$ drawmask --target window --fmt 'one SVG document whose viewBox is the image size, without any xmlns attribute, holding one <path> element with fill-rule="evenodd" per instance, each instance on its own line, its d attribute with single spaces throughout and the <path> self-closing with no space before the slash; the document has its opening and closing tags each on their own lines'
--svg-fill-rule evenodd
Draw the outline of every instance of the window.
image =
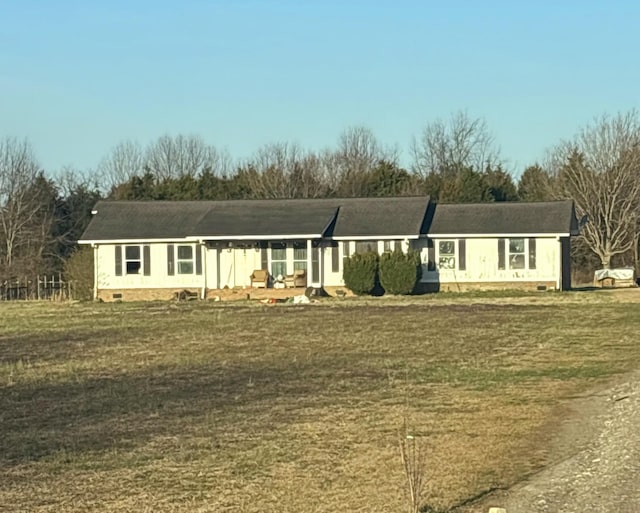
<svg viewBox="0 0 640 513">
<path fill-rule="evenodd" d="M 438 242 L 438 265 L 439 269 L 448 270 L 456 270 L 456 245 L 455 240 L 442 240 Z"/>
<path fill-rule="evenodd" d="M 283 277 L 287 275 L 286 248 L 286 243 L 271 243 L 271 275 L 274 277 L 283 276 Z"/>
<path fill-rule="evenodd" d="M 523 238 L 515 238 L 511 239 L 498 239 L 498 269 L 503 270 L 507 269 L 512 270 L 536 269 L 536 238 L 531 238 L 527 239 Z"/>
<path fill-rule="evenodd" d="M 377 253 L 378 251 L 377 245 L 377 241 L 355 241 L 355 252 L 358 253 L 374 252 Z"/>
<path fill-rule="evenodd" d="M 178 274 L 194 274 L 194 254 L 192 245 L 177 245 L 177 270 Z"/>
<path fill-rule="evenodd" d="M 139 274 L 142 267 L 141 246 L 125 246 L 125 274 Z"/>
<path fill-rule="evenodd" d="M 167 244 L 167 274 L 170 276 L 177 274 L 187 275 L 185 274 L 193 274 L 202 275 L 202 257 L 201 246 L 197 245 L 181 245 Z"/>
<path fill-rule="evenodd" d="M 402 241 L 398 240 L 394 241 L 390 240 L 385 240 L 383 243 L 383 251 L 386 252 L 391 252 L 395 251 L 402 250 Z"/>
<path fill-rule="evenodd" d="M 294 271 L 299 270 L 307 270 L 307 246 L 306 242 L 293 242 L 293 250 L 294 260 L 293 264 L 294 266 Z"/>
<path fill-rule="evenodd" d="M 508 255 L 509 269 L 518 270 L 525 269 L 525 239 L 521 238 L 515 239 L 509 239 L 509 253 Z"/>
</svg>

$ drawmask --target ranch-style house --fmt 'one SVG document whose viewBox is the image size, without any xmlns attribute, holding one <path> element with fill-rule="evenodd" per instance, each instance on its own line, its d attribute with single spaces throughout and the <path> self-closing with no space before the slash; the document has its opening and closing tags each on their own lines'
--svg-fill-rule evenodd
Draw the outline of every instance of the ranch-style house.
<svg viewBox="0 0 640 513">
<path fill-rule="evenodd" d="M 424 291 L 510 288 L 566 290 L 570 287 L 570 238 L 579 232 L 572 201 L 522 203 L 436 204 L 427 197 L 201 201 L 101 201 L 96 204 L 91 221 L 79 242 L 91 246 L 94 252 L 94 296 L 103 300 L 169 299 L 179 291 L 189 290 L 202 298 L 213 297 L 218 289 L 261 287 L 316 287 L 331 291 L 344 287 L 342 275 L 344 257 L 363 251 L 417 250 L 420 254 L 423 273 L 417 288 Z"/>
</svg>

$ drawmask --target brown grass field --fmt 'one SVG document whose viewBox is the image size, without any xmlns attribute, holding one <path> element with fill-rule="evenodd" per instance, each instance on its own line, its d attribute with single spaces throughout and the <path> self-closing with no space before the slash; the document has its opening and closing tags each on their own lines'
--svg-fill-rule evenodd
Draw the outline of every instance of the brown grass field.
<svg viewBox="0 0 640 513">
<path fill-rule="evenodd" d="M 491 489 L 510 485 L 559 457 L 549 450 L 551 438 L 564 417 L 566 401 L 637 367 L 640 356 L 640 290 L 630 290 L 621 295 L 605 291 L 525 294 L 444 294 L 410 298 L 328 300 L 305 306 L 221 302 L 104 304 L 0 303 L 0 511 L 15 512 L 404 512 L 408 507 L 398 443 L 406 427 L 427 455 L 424 511 L 446 511 Z"/>
</svg>

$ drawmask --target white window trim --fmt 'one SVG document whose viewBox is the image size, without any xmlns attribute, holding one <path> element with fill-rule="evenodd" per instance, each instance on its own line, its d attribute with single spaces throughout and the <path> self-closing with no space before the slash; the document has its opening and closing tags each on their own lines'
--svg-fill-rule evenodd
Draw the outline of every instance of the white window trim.
<svg viewBox="0 0 640 513">
<path fill-rule="evenodd" d="M 175 249 L 176 252 L 175 257 L 176 266 L 175 270 L 177 275 L 194 275 L 196 272 L 195 255 L 195 251 L 197 251 L 193 244 L 176 244 Z M 180 258 L 180 247 L 191 247 L 191 258 L 189 259 Z M 181 263 L 191 263 L 191 272 L 181 272 Z"/>
<path fill-rule="evenodd" d="M 133 244 L 123 245 L 123 275 L 130 276 L 143 275 L 144 264 L 143 260 L 144 258 L 144 254 L 143 245 Z M 137 247 L 139 252 L 139 258 L 133 259 L 127 258 L 127 249 L 131 247 Z M 128 266 L 129 262 L 138 262 L 139 266 L 137 272 L 128 272 Z"/>
<path fill-rule="evenodd" d="M 511 237 L 505 239 L 505 270 L 510 271 L 525 271 L 536 270 L 534 269 L 530 269 L 530 239 L 535 239 L 535 237 L 525 237 L 521 236 L 519 237 Z M 523 253 L 512 253 L 510 250 L 510 242 L 513 240 L 517 240 L 520 239 L 524 240 L 524 249 Z M 511 257 L 516 255 L 520 255 L 524 255 L 524 266 L 521 268 L 515 268 L 511 267 Z"/>
</svg>

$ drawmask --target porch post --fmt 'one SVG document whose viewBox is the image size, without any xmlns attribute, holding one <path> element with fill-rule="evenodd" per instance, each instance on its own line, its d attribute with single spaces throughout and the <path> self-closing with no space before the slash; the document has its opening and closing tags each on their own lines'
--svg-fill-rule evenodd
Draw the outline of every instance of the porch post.
<svg viewBox="0 0 640 513">
<path fill-rule="evenodd" d="M 307 239 L 307 286 L 313 286 L 313 274 L 312 253 L 313 249 L 312 247 L 312 243 L 311 239 Z"/>
</svg>

